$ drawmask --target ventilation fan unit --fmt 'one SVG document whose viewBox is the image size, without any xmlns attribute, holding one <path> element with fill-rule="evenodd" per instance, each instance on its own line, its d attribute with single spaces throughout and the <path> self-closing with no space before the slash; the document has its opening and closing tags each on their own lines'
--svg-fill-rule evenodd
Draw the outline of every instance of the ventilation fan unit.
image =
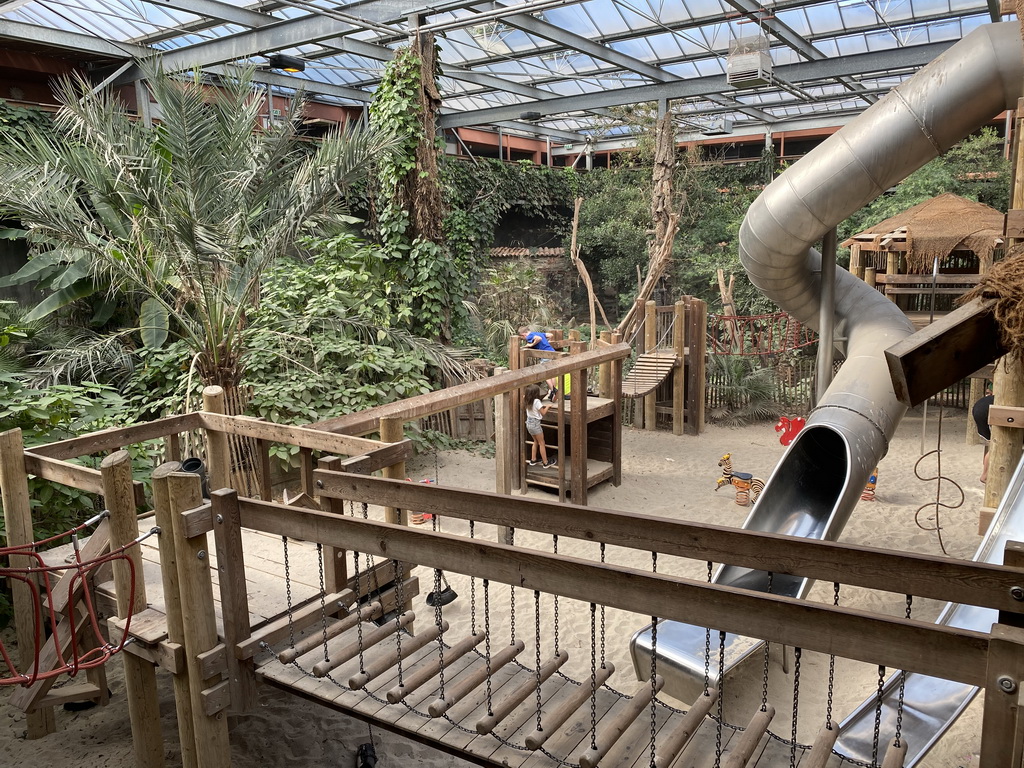
<svg viewBox="0 0 1024 768">
<path fill-rule="evenodd" d="M 731 42 L 726 64 L 727 83 L 734 87 L 752 87 L 770 84 L 772 80 L 772 62 L 768 50 L 768 39 L 763 34 L 735 39 Z"/>
<path fill-rule="evenodd" d="M 724 135 L 731 134 L 733 130 L 733 124 L 732 120 L 721 118 L 712 120 L 700 130 L 702 134 L 708 136 Z"/>
</svg>

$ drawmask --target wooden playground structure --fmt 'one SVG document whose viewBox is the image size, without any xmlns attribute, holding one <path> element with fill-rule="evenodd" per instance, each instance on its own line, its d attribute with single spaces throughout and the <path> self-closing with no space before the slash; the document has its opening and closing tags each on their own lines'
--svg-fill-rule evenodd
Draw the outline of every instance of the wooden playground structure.
<svg viewBox="0 0 1024 768">
<path fill-rule="evenodd" d="M 70 699 L 106 701 L 101 666 L 89 682 L 50 691 L 51 675 L 78 669 L 84 651 L 98 647 L 123 659 L 137 767 L 164 765 L 155 683 L 158 668 L 172 675 L 183 765 L 209 768 L 232 765 L 226 710 L 248 711 L 258 683 L 270 684 L 485 766 L 687 766 L 717 761 L 729 766 L 833 765 L 836 724 L 829 714 L 800 712 L 822 724 L 814 744 L 797 743 L 794 724 L 773 722 L 773 697 L 788 701 L 799 691 L 770 691 L 742 729 L 723 723 L 721 705 L 730 681 L 718 675 L 693 702 L 671 703 L 658 696 L 662 679 L 655 663 L 640 683 L 604 660 L 605 630 L 604 609 L 634 611 L 638 624 L 654 617 L 707 625 L 707 666 L 720 665 L 719 638 L 727 631 L 821 653 L 967 683 L 986 689 L 981 766 L 1018 766 L 1024 739 L 1016 691 L 1024 680 L 1024 558 L 1018 548 L 1007 549 L 1007 565 L 997 566 L 788 537 L 404 480 L 404 462 L 413 454 L 409 440 L 385 438 L 384 432 L 442 402 L 441 392 L 347 419 L 351 431 L 381 430 L 382 441 L 220 414 L 220 390 L 206 391 L 203 411 L 24 450 L 17 429 L 0 435 L 0 482 L 10 546 L 11 564 L 25 579 L 14 584 L 21 658 L 5 677 L 17 684 L 11 703 L 27 711 L 30 738 L 53 730 L 52 706 Z M 32 584 L 44 574 L 32 550 L 27 473 L 102 495 L 108 513 L 54 587 L 46 610 L 64 613 L 57 631 L 45 642 L 33 634 L 44 609 Z M 253 439 L 262 454 L 273 442 L 299 446 L 308 458 L 308 499 L 294 505 L 240 496 L 228 487 L 233 467 L 228 437 Z M 839 591 L 847 585 L 982 606 L 1001 612 L 990 634 L 842 607 Z M 802 601 L 671 576 L 671 561 L 731 564 L 836 583 L 836 603 Z M 538 372 L 573 372 L 573 365 L 621 360 L 621 344 L 515 372 L 465 386 L 492 393 L 507 415 L 515 390 Z M 425 579 L 438 591 L 446 575 L 468 582 L 472 608 L 467 622 L 440 604 L 417 614 L 411 603 Z M 153 513 L 136 514 L 140 497 L 127 447 L 163 439 L 167 462 L 153 468 Z M 579 651 L 540 631 L 540 617 L 589 611 L 591 634 Z M 203 499 L 199 475 L 181 472 L 181 433 L 199 435 L 205 443 L 211 499 Z M 606 545 L 650 553 L 650 569 L 632 568 L 605 562 Z M 903 764 L 899 730 L 875 739 L 886 768 Z M 489 594 L 508 589 L 521 617 L 489 611 Z M 590 543 L 589 558 L 560 556 L 557 542 L 565 536 Z M 444 531 L 406 526 L 410 510 L 444 518 Z M 107 638 L 92 636 L 92 616 L 111 614 Z M 99 471 L 66 460 L 85 455 L 104 456 Z M 564 673 L 574 661 L 585 671 L 577 680 Z M 474 396 L 467 389 L 442 401 Z"/>
</svg>

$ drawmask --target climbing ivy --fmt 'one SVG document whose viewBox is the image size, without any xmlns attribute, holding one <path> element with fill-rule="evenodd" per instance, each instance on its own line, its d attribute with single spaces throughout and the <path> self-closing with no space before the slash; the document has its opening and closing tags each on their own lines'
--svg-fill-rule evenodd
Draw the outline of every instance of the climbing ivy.
<svg viewBox="0 0 1024 768">
<path fill-rule="evenodd" d="M 23 141 L 28 137 L 32 129 L 47 130 L 51 125 L 50 115 L 41 109 L 30 107 L 21 107 L 13 105 L 0 98 L 0 142 Z"/>
</svg>

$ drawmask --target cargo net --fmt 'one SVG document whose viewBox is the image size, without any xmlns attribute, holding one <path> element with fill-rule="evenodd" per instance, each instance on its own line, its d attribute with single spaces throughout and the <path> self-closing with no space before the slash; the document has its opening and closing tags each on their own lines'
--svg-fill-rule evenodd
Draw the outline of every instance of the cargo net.
<svg viewBox="0 0 1024 768">
<path fill-rule="evenodd" d="M 101 566 L 123 560 L 131 574 L 130 606 L 135 602 L 135 564 L 126 552 L 160 530 L 155 528 L 117 549 L 83 560 L 79 536 L 83 531 L 109 517 L 109 511 L 104 511 L 70 531 L 44 540 L 23 545 L 0 547 L 0 576 L 25 585 L 32 595 L 34 652 L 31 669 L 24 672 L 18 670 L 8 650 L 0 639 L 0 658 L 7 669 L 0 668 L 0 685 L 30 685 L 65 674 L 73 677 L 80 671 L 98 667 L 123 648 L 129 635 L 130 616 L 126 619 L 121 641 L 114 645 L 104 637 L 96 610 L 91 577 Z M 74 554 L 73 562 L 51 565 L 44 562 L 38 550 L 71 536 Z"/>
</svg>

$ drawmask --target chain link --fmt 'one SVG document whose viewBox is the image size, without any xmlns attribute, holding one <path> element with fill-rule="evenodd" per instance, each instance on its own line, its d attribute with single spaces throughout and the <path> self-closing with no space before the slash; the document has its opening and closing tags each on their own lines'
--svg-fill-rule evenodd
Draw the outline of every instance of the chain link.
<svg viewBox="0 0 1024 768">
<path fill-rule="evenodd" d="M 559 596 L 553 593 L 553 644 L 555 653 L 558 654 L 560 649 L 559 645 L 560 641 L 559 622 Z M 555 533 L 552 538 L 553 540 L 553 554 L 558 555 L 558 545 L 559 537 Z"/>
<path fill-rule="evenodd" d="M 900 679 L 897 709 L 897 716 L 894 745 L 897 748 L 901 746 L 902 723 L 903 719 L 904 703 L 906 679 L 906 670 L 901 670 L 900 675 Z M 910 594 L 906 594 L 906 605 L 905 618 L 909 621 L 912 617 L 912 610 L 913 596 Z"/>
<path fill-rule="evenodd" d="M 706 628 L 705 637 L 705 654 L 704 677 L 704 696 L 710 695 L 710 628 Z M 707 581 L 711 584 L 713 565 L 711 561 L 707 561 Z"/>
<path fill-rule="evenodd" d="M 767 708 L 769 681 L 769 663 L 770 643 L 764 640 L 763 647 L 763 667 L 762 690 L 762 697 L 760 711 L 765 712 Z M 771 595 L 773 587 L 773 573 L 768 571 L 767 593 Z"/>
<path fill-rule="evenodd" d="M 880 726 L 883 698 L 883 691 L 886 667 L 879 664 L 878 669 L 878 678 L 875 713 L 873 731 L 871 767 L 875 768 L 878 764 L 877 762 L 880 734 Z"/>
<path fill-rule="evenodd" d="M 490 613 L 489 612 L 489 579 L 483 579 L 482 584 L 484 597 L 485 643 L 486 691 L 487 714 L 492 715 L 492 710 L 491 651 Z"/>
<path fill-rule="evenodd" d="M 535 628 L 536 697 L 537 731 L 543 733 L 542 720 L 542 695 L 541 690 L 542 686 L 541 673 L 541 625 L 540 621 L 541 607 L 541 594 L 539 590 L 534 590 Z"/>
<path fill-rule="evenodd" d="M 720 768 L 722 753 L 722 729 L 724 721 L 723 706 L 724 694 L 724 671 L 725 645 L 726 633 L 723 631 L 719 631 L 719 650 L 718 667 L 717 690 L 717 709 L 715 759 L 714 764 L 715 768 Z"/>
<path fill-rule="evenodd" d="M 510 645 L 514 645 L 516 641 L 516 590 L 515 586 L 510 586 Z M 508 541 L 510 546 L 515 546 L 515 528 L 510 527 L 509 532 Z"/>
<path fill-rule="evenodd" d="M 797 739 L 797 732 L 799 701 L 800 679 L 802 649 L 799 647 L 794 647 L 794 670 L 793 693 L 793 708 L 792 712 L 790 762 L 790 768 L 795 768 L 798 742 Z"/>
<path fill-rule="evenodd" d="M 324 652 L 324 660 L 328 662 L 328 634 L 326 606 L 325 577 L 325 572 L 323 552 L 323 545 L 318 542 L 316 546 L 317 550 L 318 560 L 320 595 L 320 604 L 322 624 L 322 641 Z"/>
<path fill-rule="evenodd" d="M 286 599 L 288 623 L 289 635 L 289 647 L 295 648 L 295 635 L 293 619 L 293 608 L 292 591 L 290 575 L 290 568 L 288 538 L 286 536 L 282 536 L 284 567 L 284 573 L 286 585 Z"/>
<path fill-rule="evenodd" d="M 435 618 L 435 623 L 438 629 L 438 654 L 439 676 L 439 698 L 444 699 L 445 677 L 444 651 L 445 647 L 443 635 L 442 601 L 436 599 L 434 608 Z M 434 569 L 434 585 L 435 595 L 440 594 L 441 584 L 441 569 Z"/>
<path fill-rule="evenodd" d="M 597 722 L 596 709 L 596 695 L 597 691 L 596 680 L 596 658 L 597 650 L 596 645 L 593 641 L 596 635 L 596 603 L 590 603 L 591 643 L 591 675 L 590 679 L 591 691 L 590 703 L 591 715 L 591 725 L 590 729 L 591 739 L 591 749 L 597 750 L 596 737 L 596 726 Z"/>
<path fill-rule="evenodd" d="M 404 585 L 404 562 L 399 560 L 393 560 L 395 572 L 396 594 L 395 620 L 396 628 L 396 651 L 397 655 L 398 685 L 400 687 L 404 686 L 403 675 L 402 634 L 401 630 L 401 618 L 405 608 Z"/>
<path fill-rule="evenodd" d="M 600 667 L 605 670 L 606 667 L 606 606 L 601 603 L 600 610 Z M 605 564 L 606 552 L 606 543 L 600 542 L 600 562 Z"/>
<path fill-rule="evenodd" d="M 476 614 L 476 578 L 471 576 L 471 592 L 470 603 L 471 635 L 475 637 L 477 633 Z M 469 536 L 471 540 L 475 538 L 475 521 L 469 520 Z"/>
<path fill-rule="evenodd" d="M 826 721 L 826 726 L 828 730 L 832 730 L 833 724 L 832 716 L 833 712 L 834 681 L 835 675 L 835 655 L 831 653 L 829 664 L 827 700 Z M 840 600 L 840 582 L 834 582 L 833 606 L 838 608 Z"/>
</svg>

